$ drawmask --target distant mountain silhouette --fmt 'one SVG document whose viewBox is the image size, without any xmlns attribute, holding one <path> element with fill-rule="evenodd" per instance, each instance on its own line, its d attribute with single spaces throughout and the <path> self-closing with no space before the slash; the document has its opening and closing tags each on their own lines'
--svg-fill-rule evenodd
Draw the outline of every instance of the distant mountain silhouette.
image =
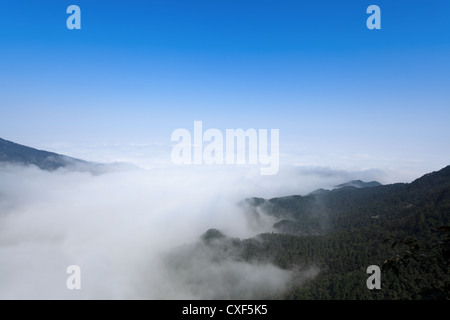
<svg viewBox="0 0 450 320">
<path fill-rule="evenodd" d="M 382 185 L 382 184 L 376 181 L 366 182 L 359 180 L 353 180 L 336 186 L 334 187 L 337 188 L 350 187 L 363 188 L 374 187 Z"/>
<path fill-rule="evenodd" d="M 344 188 L 368 188 L 375 187 L 383 185 L 382 184 L 376 181 L 366 182 L 359 180 L 351 180 L 353 181 L 346 182 L 333 187 L 334 190 Z M 321 188 L 316 190 L 308 194 L 311 195 L 317 195 L 329 192 L 332 190 L 330 190 L 325 189 Z"/>
<path fill-rule="evenodd" d="M 52 171 L 56 170 L 60 168 L 65 168 L 76 171 L 87 171 L 99 173 L 104 165 L 90 162 L 51 152 L 36 149 L 22 145 L 6 140 L 0 138 L 0 163 L 7 163 L 23 165 L 34 165 L 43 170 Z"/>
</svg>

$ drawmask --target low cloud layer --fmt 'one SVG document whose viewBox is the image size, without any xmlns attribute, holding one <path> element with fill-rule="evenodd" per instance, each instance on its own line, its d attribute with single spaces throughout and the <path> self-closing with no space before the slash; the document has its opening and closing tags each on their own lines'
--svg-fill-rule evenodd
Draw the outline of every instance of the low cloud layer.
<svg viewBox="0 0 450 320">
<path fill-rule="evenodd" d="M 0 299 L 174 299 L 257 298 L 260 292 L 284 290 L 291 280 L 294 274 L 270 264 L 253 264 L 226 258 L 217 263 L 212 261 L 208 249 L 198 251 L 196 260 L 181 261 L 177 272 L 165 263 L 164 258 L 177 247 L 182 258 L 183 247 L 197 242 L 200 235 L 210 228 L 217 228 L 232 237 L 249 238 L 264 230 L 253 229 L 236 203 L 249 196 L 270 197 L 293 194 L 304 194 L 320 187 L 327 187 L 353 179 L 375 180 L 381 172 L 373 171 L 352 173 L 310 168 L 282 168 L 277 176 L 261 176 L 257 169 L 221 167 L 182 167 L 152 170 L 116 170 L 100 175 L 93 175 L 87 172 L 70 172 L 61 169 L 53 172 L 43 171 L 35 167 L 0 165 Z M 77 264 L 81 268 L 82 290 L 68 290 L 66 286 L 66 267 Z M 318 270 L 308 270 L 304 275 L 314 276 Z"/>
</svg>

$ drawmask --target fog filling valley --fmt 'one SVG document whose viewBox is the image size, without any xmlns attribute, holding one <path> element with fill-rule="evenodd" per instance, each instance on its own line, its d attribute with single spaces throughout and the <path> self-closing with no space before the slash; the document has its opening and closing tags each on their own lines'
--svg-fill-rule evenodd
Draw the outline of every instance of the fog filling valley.
<svg viewBox="0 0 450 320">
<path fill-rule="evenodd" d="M 295 194 L 305 194 L 321 187 L 328 187 L 353 179 L 373 180 L 381 177 L 379 171 L 350 172 L 309 168 L 282 168 L 276 176 L 261 176 L 258 169 L 240 168 L 177 167 L 151 170 L 132 169 L 112 171 L 98 175 L 61 169 L 51 172 L 32 167 L 0 165 L 0 299 L 245 299 L 260 298 L 262 294 L 281 292 L 294 282 L 313 278 L 320 271 L 313 265 L 297 270 L 284 270 L 269 263 L 251 263 L 234 259 L 235 252 L 217 257 L 217 251 L 212 247 L 199 243 L 200 236 L 211 228 L 216 228 L 228 236 L 243 239 L 253 237 L 262 232 L 270 232 L 273 221 L 256 225 L 249 222 L 244 212 L 235 204 L 248 197 L 272 197 Z M 81 269 L 81 290 L 68 290 L 66 286 L 67 275 L 66 268 L 70 265 L 78 265 Z"/>
</svg>

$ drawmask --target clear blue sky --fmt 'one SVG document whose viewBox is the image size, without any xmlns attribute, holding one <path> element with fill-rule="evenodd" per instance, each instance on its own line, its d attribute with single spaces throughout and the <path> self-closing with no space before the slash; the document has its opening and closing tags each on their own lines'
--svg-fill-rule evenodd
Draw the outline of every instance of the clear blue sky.
<svg viewBox="0 0 450 320">
<path fill-rule="evenodd" d="M 280 147 L 288 163 L 295 164 L 336 166 L 344 163 L 364 167 L 399 167 L 416 163 L 425 171 L 450 164 L 450 0 L 411 1 L 361 0 L 355 1 L 215 0 L 41 1 L 1 0 L 0 5 L 0 137 L 25 144 L 44 145 L 63 142 L 67 145 L 129 143 L 153 143 L 170 144 L 170 132 L 179 127 L 191 129 L 194 120 L 202 120 L 205 128 L 280 128 Z M 68 30 L 66 8 L 73 3 L 81 7 L 82 30 Z M 366 9 L 371 3 L 381 7 L 381 30 L 368 30 Z"/>
</svg>

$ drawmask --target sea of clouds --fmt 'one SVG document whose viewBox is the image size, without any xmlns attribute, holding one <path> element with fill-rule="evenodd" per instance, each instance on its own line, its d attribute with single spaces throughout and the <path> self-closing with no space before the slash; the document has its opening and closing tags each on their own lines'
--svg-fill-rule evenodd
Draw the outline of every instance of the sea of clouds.
<svg viewBox="0 0 450 320">
<path fill-rule="evenodd" d="M 241 200 L 254 196 L 267 198 L 295 194 L 305 194 L 321 187 L 329 187 L 352 179 L 375 180 L 383 174 L 378 171 L 358 171 L 352 172 L 310 167 L 283 167 L 275 176 L 260 176 L 258 168 L 244 167 L 206 167 L 200 166 L 159 168 L 151 170 L 112 167 L 101 174 L 61 169 L 51 172 L 41 170 L 37 167 L 2 164 L 0 168 L 0 299 L 247 299 L 258 298 L 261 292 L 280 292 L 289 286 L 293 279 L 310 279 L 320 272 L 312 265 L 301 271 L 283 270 L 269 263 L 257 264 L 238 261 L 231 256 L 212 262 L 213 252 L 207 248 L 195 251 L 195 259 L 178 259 L 176 265 L 168 263 L 167 255 L 179 251 L 179 257 L 183 257 L 183 247 L 188 248 L 198 242 L 200 235 L 210 228 L 219 229 L 228 236 L 244 239 L 268 230 L 255 229 L 237 204 Z M 69 290 L 65 284 L 69 275 L 65 272 L 69 265 L 78 265 L 81 270 L 81 290 Z"/>
</svg>

